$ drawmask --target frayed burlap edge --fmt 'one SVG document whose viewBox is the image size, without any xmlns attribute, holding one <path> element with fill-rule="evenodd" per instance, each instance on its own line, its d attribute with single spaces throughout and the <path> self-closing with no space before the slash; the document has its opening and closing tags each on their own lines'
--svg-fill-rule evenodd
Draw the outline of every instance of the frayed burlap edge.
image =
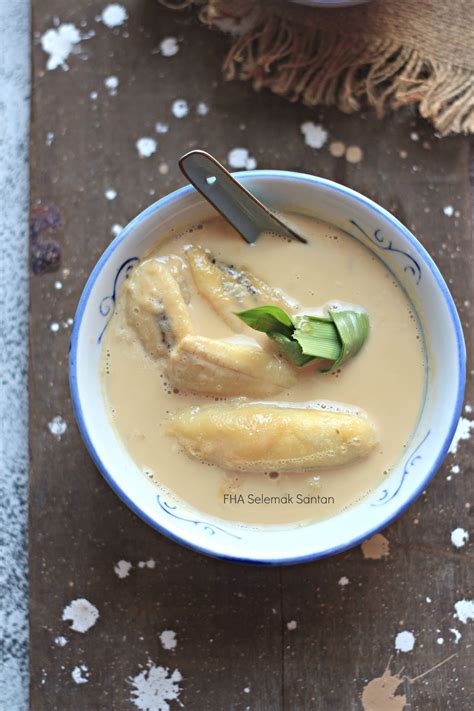
<svg viewBox="0 0 474 711">
<path fill-rule="evenodd" d="M 226 79 L 251 80 L 256 90 L 266 88 L 293 101 L 301 100 L 308 106 L 335 105 L 342 111 L 348 113 L 358 111 L 366 101 L 374 109 L 378 117 L 383 117 L 387 110 L 409 105 L 416 106 L 423 117 L 430 121 L 440 135 L 474 132 L 474 74 L 466 69 L 449 66 L 423 56 L 415 49 L 405 47 L 392 39 L 362 38 L 358 40 L 313 25 L 306 28 L 286 17 L 275 15 L 269 19 L 266 13 L 254 13 L 251 27 L 232 38 L 232 45 L 222 66 Z M 208 25 L 220 27 L 224 15 L 216 11 L 216 0 L 211 3 L 200 3 L 200 19 Z M 172 0 L 159 0 L 163 4 L 174 9 L 183 9 L 193 4 L 193 0 L 178 0 L 179 6 Z"/>
</svg>

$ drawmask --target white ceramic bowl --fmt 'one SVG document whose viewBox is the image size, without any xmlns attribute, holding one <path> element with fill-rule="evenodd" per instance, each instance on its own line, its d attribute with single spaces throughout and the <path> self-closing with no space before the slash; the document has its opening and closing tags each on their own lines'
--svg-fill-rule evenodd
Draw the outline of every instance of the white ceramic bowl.
<svg viewBox="0 0 474 711">
<path fill-rule="evenodd" d="M 425 344 L 428 367 L 423 408 L 409 447 L 377 490 L 352 508 L 325 521 L 304 526 L 289 526 L 280 529 L 238 525 L 209 517 L 183 503 L 176 504 L 159 493 L 158 489 L 144 477 L 118 438 L 108 419 L 101 392 L 99 361 L 101 336 L 112 313 L 117 291 L 129 268 L 163 234 L 173 226 L 180 228 L 194 224 L 214 213 L 192 187 L 184 187 L 156 202 L 135 218 L 108 247 L 90 275 L 77 308 L 72 335 L 70 357 L 70 382 L 73 404 L 81 433 L 92 457 L 109 484 L 128 506 L 153 527 L 176 541 L 209 555 L 245 562 L 263 564 L 288 564 L 306 561 L 334 554 L 357 544 L 389 524 L 413 502 L 435 473 L 447 451 L 459 419 L 465 383 L 465 348 L 459 319 L 450 293 L 434 262 L 413 235 L 388 212 L 364 196 L 333 182 L 308 175 L 283 171 L 251 171 L 237 174 L 240 180 L 265 203 L 275 208 L 314 215 L 339 227 L 364 245 L 381 259 L 405 291 L 419 320 Z"/>
</svg>

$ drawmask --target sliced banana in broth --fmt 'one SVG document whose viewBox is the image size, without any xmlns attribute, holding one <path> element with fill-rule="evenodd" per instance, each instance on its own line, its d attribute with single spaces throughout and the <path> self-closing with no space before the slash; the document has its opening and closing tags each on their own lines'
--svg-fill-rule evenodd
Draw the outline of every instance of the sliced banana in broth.
<svg viewBox="0 0 474 711">
<path fill-rule="evenodd" d="M 254 397 L 272 395 L 292 385 L 297 381 L 293 368 L 274 354 L 265 350 L 259 345 L 236 343 L 194 335 L 186 335 L 170 353 L 166 369 L 170 382 L 179 389 L 225 397 L 240 395 Z"/>
<path fill-rule="evenodd" d="M 365 415 L 352 413 L 318 409 L 314 407 L 242 401 L 234 401 L 184 410 L 173 417 L 170 424 L 170 431 L 189 455 L 228 470 L 255 472 L 299 472 L 347 464 L 369 454 L 379 440 L 373 425 Z"/>
<path fill-rule="evenodd" d="M 241 395 L 253 397 L 271 395 L 293 385 L 296 379 L 294 371 L 291 366 L 279 358 L 271 349 L 267 350 L 257 343 L 233 343 L 225 340 L 209 338 L 195 334 L 186 300 L 186 264 L 175 255 L 161 259 L 149 259 L 140 264 L 132 273 L 126 284 L 127 296 L 126 300 L 127 320 L 137 333 L 144 348 L 153 358 L 165 359 L 165 369 L 170 383 L 180 390 L 222 397 Z"/>
<path fill-rule="evenodd" d="M 262 305 L 275 305 L 287 310 L 294 311 L 298 309 L 299 305 L 281 290 L 270 286 L 264 281 L 244 268 L 238 269 L 234 266 L 215 259 L 211 253 L 198 246 L 189 246 L 186 250 L 186 257 L 198 292 L 207 300 L 210 305 L 234 331 L 243 331 L 245 327 L 239 318 L 235 316 L 234 312 Z"/>
<path fill-rule="evenodd" d="M 181 258 L 174 256 L 161 259 L 148 259 L 135 268 L 126 283 L 127 296 L 126 300 L 127 320 L 137 333 L 146 351 L 154 357 L 164 356 L 173 345 L 186 335 L 194 332 L 187 304 L 183 295 L 184 289 L 179 282 L 184 283 L 184 271 L 187 267 Z"/>
</svg>

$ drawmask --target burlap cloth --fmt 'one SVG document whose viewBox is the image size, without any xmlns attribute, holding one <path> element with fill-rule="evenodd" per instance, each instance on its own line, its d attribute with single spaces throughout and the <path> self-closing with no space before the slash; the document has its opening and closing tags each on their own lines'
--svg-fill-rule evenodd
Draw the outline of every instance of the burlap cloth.
<svg viewBox="0 0 474 711">
<path fill-rule="evenodd" d="M 367 102 L 381 118 L 386 110 L 412 104 L 418 108 L 421 115 L 432 122 L 439 134 L 474 132 L 474 0 L 377 0 L 351 8 L 323 9 L 299 6 L 283 0 L 158 0 L 174 10 L 195 6 L 201 21 L 231 33 L 232 45 L 222 65 L 226 78 L 251 80 L 255 89 L 267 88 L 293 101 L 302 100 L 307 106 L 334 105 L 346 113 L 357 111 Z"/>
</svg>

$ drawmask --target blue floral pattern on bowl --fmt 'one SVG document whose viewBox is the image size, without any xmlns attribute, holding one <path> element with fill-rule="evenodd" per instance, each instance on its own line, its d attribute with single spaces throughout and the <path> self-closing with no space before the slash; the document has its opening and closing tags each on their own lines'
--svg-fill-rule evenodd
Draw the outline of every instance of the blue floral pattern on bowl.
<svg viewBox="0 0 474 711">
<path fill-rule="evenodd" d="M 178 505 L 173 505 L 165 501 L 161 495 L 157 495 L 157 502 L 162 510 L 174 518 L 202 528 L 209 536 L 213 536 L 219 533 L 221 533 L 241 541 L 242 537 L 230 532 L 215 524 L 207 521 L 197 520 L 191 519 L 177 514 L 178 509 Z"/>
<path fill-rule="evenodd" d="M 387 240 L 384 236 L 381 229 L 375 229 L 372 236 L 369 234 L 354 220 L 350 218 L 349 222 L 378 248 L 382 250 L 400 254 L 408 261 L 404 269 L 404 271 L 412 274 L 416 285 L 418 285 L 421 279 L 421 268 L 419 262 L 408 252 L 394 246 L 392 240 Z"/>
<path fill-rule="evenodd" d="M 117 271 L 113 282 L 112 293 L 103 297 L 100 302 L 99 307 L 99 311 L 102 316 L 107 319 L 97 339 L 98 344 L 100 344 L 108 324 L 113 314 L 113 309 L 115 305 L 117 293 L 119 286 L 123 280 L 128 277 L 128 273 L 132 269 L 135 262 L 139 261 L 139 257 L 131 257 L 124 261 Z"/>
<path fill-rule="evenodd" d="M 419 452 L 428 439 L 431 431 L 429 430 L 408 457 L 405 463 L 399 482 L 394 486 L 392 492 L 388 489 L 384 489 L 381 496 L 378 501 L 372 504 L 374 506 L 378 506 L 387 504 L 390 501 L 398 494 L 402 487 L 405 480 L 416 463 L 422 460 L 422 456 Z"/>
</svg>

